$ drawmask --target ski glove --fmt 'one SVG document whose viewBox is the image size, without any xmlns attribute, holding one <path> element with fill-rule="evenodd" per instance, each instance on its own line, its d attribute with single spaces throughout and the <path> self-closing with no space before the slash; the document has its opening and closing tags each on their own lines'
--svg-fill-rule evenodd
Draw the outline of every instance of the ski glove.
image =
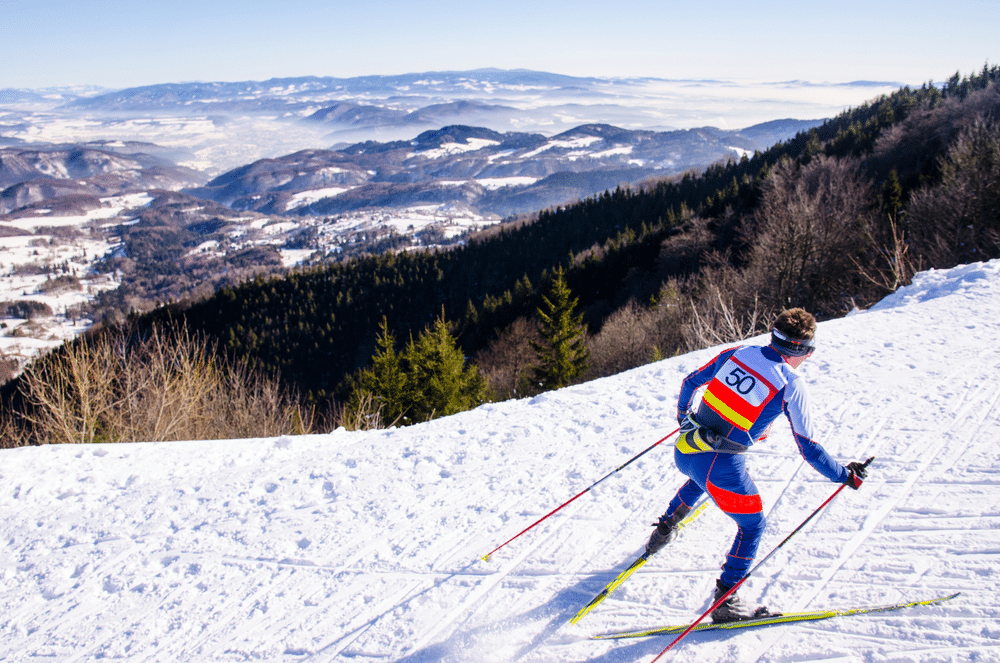
<svg viewBox="0 0 1000 663">
<path fill-rule="evenodd" d="M 867 475 L 867 467 L 862 463 L 855 461 L 848 464 L 845 468 L 848 470 L 849 474 L 844 483 L 848 486 L 855 490 L 859 489 Z"/>
<path fill-rule="evenodd" d="M 700 425 L 690 413 L 685 413 L 684 417 L 679 417 L 680 429 L 680 435 L 699 429 Z"/>
</svg>

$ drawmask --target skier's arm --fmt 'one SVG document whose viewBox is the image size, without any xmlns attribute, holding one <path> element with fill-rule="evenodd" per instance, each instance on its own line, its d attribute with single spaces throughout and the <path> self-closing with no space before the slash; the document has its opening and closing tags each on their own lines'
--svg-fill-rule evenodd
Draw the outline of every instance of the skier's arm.
<svg viewBox="0 0 1000 663">
<path fill-rule="evenodd" d="M 820 444 L 814 440 L 812 424 L 809 407 L 809 397 L 803 380 L 795 375 L 786 386 L 783 408 L 790 422 L 794 438 L 802 456 L 815 470 L 833 482 L 843 483 L 850 477 L 850 472 L 843 466 L 832 458 Z"/>
<path fill-rule="evenodd" d="M 708 383 L 725 362 L 738 348 L 738 346 L 724 351 L 703 366 L 686 376 L 682 383 L 678 403 L 677 413 L 679 421 L 683 420 L 691 409 L 693 399 L 698 388 Z"/>
</svg>

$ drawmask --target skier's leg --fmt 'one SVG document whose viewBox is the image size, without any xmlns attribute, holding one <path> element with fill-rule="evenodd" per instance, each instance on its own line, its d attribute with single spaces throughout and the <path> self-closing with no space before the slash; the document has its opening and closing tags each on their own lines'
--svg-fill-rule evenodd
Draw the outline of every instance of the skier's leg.
<svg viewBox="0 0 1000 663">
<path fill-rule="evenodd" d="M 682 518 L 686 515 L 705 491 L 694 479 L 689 479 L 678 491 L 675 496 L 670 502 L 664 515 L 665 518 L 670 518 L 680 509 L 683 513 Z"/>
<path fill-rule="evenodd" d="M 655 529 L 646 545 L 646 555 L 653 555 L 676 537 L 676 525 L 687 516 L 693 506 L 705 491 L 694 478 L 690 479 L 680 488 L 668 505 L 666 512 L 660 517 Z M 679 451 L 675 451 L 675 459 L 683 457 L 685 461 L 677 460 L 678 468 L 690 477 L 698 472 L 697 468 L 698 463 L 688 463 L 686 456 Z"/>
<path fill-rule="evenodd" d="M 732 586 L 744 576 L 753 563 L 766 523 L 758 490 L 746 471 L 744 457 L 737 454 L 717 454 L 705 480 L 706 489 L 723 512 L 736 522 L 738 531 L 724 565 L 721 581 L 728 586 Z"/>
<path fill-rule="evenodd" d="M 752 565 L 766 524 L 759 493 L 753 481 L 745 471 L 745 462 L 741 455 L 727 455 L 720 454 L 710 469 L 706 478 L 706 489 L 722 510 L 737 523 L 738 530 L 717 582 L 714 596 L 716 601 L 744 577 Z M 720 622 L 747 619 L 767 612 L 766 608 L 753 608 L 745 604 L 734 592 L 712 613 L 713 621 Z"/>
</svg>

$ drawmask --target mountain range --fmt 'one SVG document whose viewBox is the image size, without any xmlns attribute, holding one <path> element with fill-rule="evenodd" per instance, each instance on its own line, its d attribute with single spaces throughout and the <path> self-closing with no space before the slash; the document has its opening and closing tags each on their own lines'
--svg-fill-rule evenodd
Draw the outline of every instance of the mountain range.
<svg viewBox="0 0 1000 663">
<path fill-rule="evenodd" d="M 781 120 L 739 131 L 724 131 L 710 127 L 668 132 L 632 131 L 604 124 L 589 124 L 549 137 L 538 133 L 498 132 L 486 128 L 455 125 L 424 132 L 407 141 L 357 143 L 338 150 L 307 150 L 275 159 L 264 159 L 228 172 L 188 192 L 239 209 L 271 214 L 329 215 L 362 209 L 434 204 L 463 204 L 482 214 L 511 215 L 569 202 L 624 184 L 633 184 L 655 176 L 675 175 L 698 165 L 752 153 L 818 124 L 814 121 Z M 342 110 L 342 105 L 328 110 L 333 114 Z"/>
<path fill-rule="evenodd" d="M 669 114 L 680 119 L 680 110 L 666 107 L 679 84 L 697 91 L 714 90 L 715 82 L 579 78 L 539 72 L 487 70 L 346 78 L 299 77 L 258 82 L 165 84 L 119 90 L 0 91 L 0 215 L 43 205 L 66 213 L 80 213 L 92 208 L 96 197 L 155 190 L 182 191 L 239 209 L 284 215 L 333 215 L 365 209 L 396 209 L 418 205 L 459 205 L 475 214 L 500 217 L 566 203 L 606 190 L 658 176 L 670 176 L 763 149 L 819 124 L 820 120 L 772 120 L 735 131 L 708 125 L 685 128 L 668 127 Z"/>
</svg>

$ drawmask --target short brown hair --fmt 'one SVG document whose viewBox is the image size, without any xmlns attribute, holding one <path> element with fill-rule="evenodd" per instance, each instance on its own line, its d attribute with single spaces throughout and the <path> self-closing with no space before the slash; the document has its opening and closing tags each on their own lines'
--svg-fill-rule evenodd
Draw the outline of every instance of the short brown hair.
<svg viewBox="0 0 1000 663">
<path fill-rule="evenodd" d="M 796 340 L 813 340 L 816 330 L 816 322 L 815 318 L 812 314 L 801 308 L 792 308 L 784 310 L 780 313 L 773 324 L 773 328 L 785 335 Z"/>
</svg>

